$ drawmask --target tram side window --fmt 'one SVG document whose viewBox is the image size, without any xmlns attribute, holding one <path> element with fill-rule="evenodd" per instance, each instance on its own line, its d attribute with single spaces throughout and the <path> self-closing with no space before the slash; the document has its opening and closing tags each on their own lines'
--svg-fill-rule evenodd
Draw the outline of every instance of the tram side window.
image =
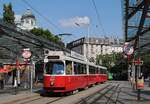
<svg viewBox="0 0 150 104">
<path fill-rule="evenodd" d="M 101 68 L 99 68 L 99 74 L 101 74 Z"/>
<path fill-rule="evenodd" d="M 97 74 L 101 73 L 98 71 L 101 69 L 97 68 L 96 69 L 96 74 Z"/>
<path fill-rule="evenodd" d="M 101 69 L 101 74 L 106 74 L 106 70 L 105 69 Z"/>
<path fill-rule="evenodd" d="M 77 74 L 86 74 L 86 65 L 84 64 L 74 62 L 74 73 Z"/>
<path fill-rule="evenodd" d="M 108 71 L 104 69 L 104 74 L 108 73 L 106 72 Z"/>
<path fill-rule="evenodd" d="M 74 74 L 78 74 L 78 65 L 75 61 L 74 64 Z"/>
<path fill-rule="evenodd" d="M 78 64 L 78 69 L 77 67 L 78 73 L 76 74 L 82 74 L 82 66 L 79 62 Z"/>
<path fill-rule="evenodd" d="M 88 73 L 86 71 L 86 65 L 84 63 L 82 66 L 83 74 L 84 74 Z"/>
<path fill-rule="evenodd" d="M 86 74 L 86 65 L 84 64 L 80 64 L 79 70 L 79 74 Z"/>
<path fill-rule="evenodd" d="M 96 68 L 92 66 L 89 66 L 89 74 L 95 74 L 96 70 Z"/>
<path fill-rule="evenodd" d="M 100 72 L 100 74 L 103 74 L 103 69 L 101 69 Z"/>
<path fill-rule="evenodd" d="M 66 74 L 70 74 L 68 75 L 72 74 L 72 62 L 70 61 L 66 61 Z"/>
</svg>

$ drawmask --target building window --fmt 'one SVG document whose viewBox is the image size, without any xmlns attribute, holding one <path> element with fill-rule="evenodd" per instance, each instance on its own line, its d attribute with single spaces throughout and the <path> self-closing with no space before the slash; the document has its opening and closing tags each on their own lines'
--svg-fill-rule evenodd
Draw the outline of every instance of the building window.
<svg viewBox="0 0 150 104">
<path fill-rule="evenodd" d="M 22 20 L 21 22 L 23 25 L 24 21 L 24 20 Z"/>
<path fill-rule="evenodd" d="M 31 20 L 31 24 L 33 27 L 33 20 Z"/>
<path fill-rule="evenodd" d="M 91 47 L 91 53 L 94 54 L 94 49 L 92 44 Z"/>
<path fill-rule="evenodd" d="M 86 44 L 86 56 L 88 56 L 89 52 L 88 44 Z"/>
<path fill-rule="evenodd" d="M 27 25 L 29 22 L 29 20 L 26 20 Z"/>
</svg>

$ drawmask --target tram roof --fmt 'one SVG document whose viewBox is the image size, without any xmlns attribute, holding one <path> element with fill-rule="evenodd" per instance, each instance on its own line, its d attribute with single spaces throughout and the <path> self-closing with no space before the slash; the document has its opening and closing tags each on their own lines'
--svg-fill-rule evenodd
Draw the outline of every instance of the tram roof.
<svg viewBox="0 0 150 104">
<path fill-rule="evenodd" d="M 70 58 L 83 61 L 87 61 L 86 57 L 73 51 L 65 52 L 67 51 L 54 51 L 46 49 L 45 51 L 47 51 L 45 55 L 48 57 L 49 56 L 59 56 L 60 59 L 68 58 L 72 59 Z"/>
<path fill-rule="evenodd" d="M 91 66 L 97 67 L 103 69 L 107 69 L 107 68 L 102 66 L 96 65 L 93 63 L 88 61 L 84 56 L 72 51 L 70 53 L 65 51 L 55 51 L 47 50 L 46 48 L 47 53 L 46 51 L 46 58 L 48 58 L 48 60 L 55 61 L 60 60 L 58 61 L 62 60 L 66 60 L 74 62 L 82 63 L 83 64 L 87 64 Z M 48 56 L 52 56 L 52 59 L 49 59 Z M 57 57 L 58 56 L 60 57 Z"/>
<path fill-rule="evenodd" d="M 89 65 L 100 68 L 101 69 L 108 69 L 106 67 L 94 64 L 95 63 L 88 62 L 88 66 Z"/>
</svg>

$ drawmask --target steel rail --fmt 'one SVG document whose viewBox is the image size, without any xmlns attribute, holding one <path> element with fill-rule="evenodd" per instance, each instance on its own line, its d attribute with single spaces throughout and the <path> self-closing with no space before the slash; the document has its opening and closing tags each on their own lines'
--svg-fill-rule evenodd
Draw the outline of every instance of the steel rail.
<svg viewBox="0 0 150 104">
<path fill-rule="evenodd" d="M 93 93 L 86 97 L 80 100 L 76 103 L 74 104 L 87 104 L 87 101 L 93 97 L 93 96 L 101 91 L 110 87 L 110 85 L 108 85 L 99 90 L 95 93 Z M 112 86 L 111 85 L 111 87 L 112 87 Z"/>
</svg>

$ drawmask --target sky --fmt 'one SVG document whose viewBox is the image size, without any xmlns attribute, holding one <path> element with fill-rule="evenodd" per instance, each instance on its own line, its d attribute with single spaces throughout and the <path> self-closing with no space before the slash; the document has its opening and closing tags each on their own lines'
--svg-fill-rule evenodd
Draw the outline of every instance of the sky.
<svg viewBox="0 0 150 104">
<path fill-rule="evenodd" d="M 13 7 L 13 11 L 15 12 L 15 15 L 22 15 L 27 9 L 31 9 L 36 18 L 38 27 L 41 27 L 45 29 L 49 29 L 52 33 L 56 35 L 64 33 L 69 33 L 73 35 L 67 36 L 63 36 L 62 40 L 66 42 L 66 43 L 85 36 L 96 37 L 105 37 L 103 36 L 112 37 L 116 37 L 123 38 L 122 26 L 122 15 L 121 4 L 121 0 L 70 0 L 0 0 L 0 15 L 2 15 L 3 11 L 3 4 L 11 2 Z M 94 5 L 95 2 L 95 7 Z"/>
</svg>

